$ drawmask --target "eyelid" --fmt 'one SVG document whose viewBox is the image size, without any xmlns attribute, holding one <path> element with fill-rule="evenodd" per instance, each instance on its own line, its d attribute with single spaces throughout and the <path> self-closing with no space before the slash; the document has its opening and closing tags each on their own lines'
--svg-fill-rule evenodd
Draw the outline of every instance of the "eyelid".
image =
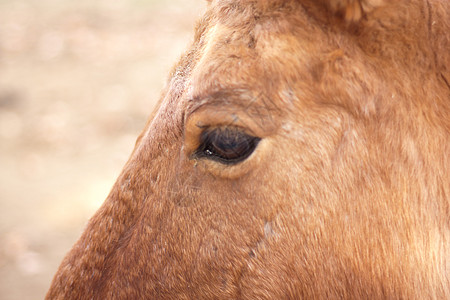
<svg viewBox="0 0 450 300">
<path fill-rule="evenodd" d="M 194 126 L 201 129 L 209 127 L 233 126 L 241 128 L 245 132 L 254 136 L 264 137 L 273 134 L 278 126 L 273 122 L 264 122 L 264 120 L 253 115 L 249 114 L 249 112 L 238 107 L 226 107 L 206 105 L 187 115 L 185 123 L 187 128 Z"/>
</svg>

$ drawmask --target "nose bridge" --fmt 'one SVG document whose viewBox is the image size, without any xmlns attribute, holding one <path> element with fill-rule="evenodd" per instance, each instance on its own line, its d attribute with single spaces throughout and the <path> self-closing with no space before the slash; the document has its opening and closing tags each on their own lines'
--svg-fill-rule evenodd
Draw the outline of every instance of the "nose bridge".
<svg viewBox="0 0 450 300">
<path fill-rule="evenodd" d="M 132 278 L 134 273 L 130 273 L 128 268 L 116 268 L 117 265 L 128 266 L 134 266 L 148 260 L 152 261 L 152 269 L 145 272 L 153 274 L 152 270 L 159 272 L 163 272 L 166 264 L 160 261 L 162 257 L 167 257 L 167 247 L 170 243 L 168 236 L 169 232 L 177 232 L 170 228 L 172 203 L 179 186 L 175 184 L 180 145 L 182 134 L 182 116 L 177 108 L 179 95 L 170 92 L 156 114 L 143 133 L 132 155 L 115 184 L 110 194 L 102 206 L 90 221 L 85 232 L 78 242 L 78 251 L 74 251 L 66 260 L 65 264 L 77 269 L 85 270 L 94 275 L 88 279 L 82 278 L 75 280 L 78 286 L 86 291 L 86 299 L 95 291 L 96 295 L 116 288 L 122 285 L 126 287 L 125 277 L 138 283 L 140 278 Z M 101 271 L 96 269 L 99 265 L 103 267 Z M 97 262 L 91 262 L 94 256 Z M 98 240 L 105 241 L 99 244 Z"/>
<path fill-rule="evenodd" d="M 119 203 L 128 201 L 138 206 L 138 210 L 134 213 L 141 215 L 145 205 L 156 202 L 162 204 L 167 199 L 167 195 L 164 194 L 168 188 L 167 183 L 173 180 L 178 163 L 182 139 L 183 123 L 183 117 L 182 112 L 179 108 L 180 102 L 180 95 L 170 90 L 153 118 L 144 130 L 140 139 L 137 143 L 132 155 L 126 165 L 113 190 L 117 192 L 116 199 L 111 200 Z M 171 186 L 170 189 L 176 189 L 176 186 Z"/>
<path fill-rule="evenodd" d="M 180 77 L 174 76 L 170 83 L 166 94 L 153 117 L 153 119 L 148 122 L 146 127 L 141 134 L 141 136 L 136 145 L 131 160 L 137 155 L 139 156 L 138 160 L 148 161 L 159 155 L 164 148 L 182 136 L 183 126 L 183 106 L 182 97 L 184 93 L 185 85 L 186 81 L 185 77 Z"/>
</svg>

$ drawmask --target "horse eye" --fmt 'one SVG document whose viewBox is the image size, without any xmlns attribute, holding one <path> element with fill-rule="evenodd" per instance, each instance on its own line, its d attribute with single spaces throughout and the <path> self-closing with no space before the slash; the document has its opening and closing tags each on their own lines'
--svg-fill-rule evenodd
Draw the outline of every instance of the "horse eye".
<svg viewBox="0 0 450 300">
<path fill-rule="evenodd" d="M 253 152 L 261 139 L 247 134 L 235 127 L 227 127 L 223 128 L 217 128 L 206 130 L 200 135 L 200 145 L 194 155 L 198 158 L 207 158 L 221 163 L 230 165 L 239 163 L 249 157 Z"/>
</svg>

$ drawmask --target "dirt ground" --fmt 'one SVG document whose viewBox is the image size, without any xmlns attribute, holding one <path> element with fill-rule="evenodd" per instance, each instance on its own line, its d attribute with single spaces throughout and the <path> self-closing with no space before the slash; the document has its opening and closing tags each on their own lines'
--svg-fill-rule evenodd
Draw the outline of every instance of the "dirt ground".
<svg viewBox="0 0 450 300">
<path fill-rule="evenodd" d="M 204 11 L 204 0 L 117 0 L 113 1 L 63 0 L 0 0 L 0 300 L 43 299 L 52 277 L 64 255 L 79 236 L 88 219 L 103 202 L 130 153 L 137 137 L 158 98 L 170 68 L 192 39 L 194 20 Z"/>
</svg>

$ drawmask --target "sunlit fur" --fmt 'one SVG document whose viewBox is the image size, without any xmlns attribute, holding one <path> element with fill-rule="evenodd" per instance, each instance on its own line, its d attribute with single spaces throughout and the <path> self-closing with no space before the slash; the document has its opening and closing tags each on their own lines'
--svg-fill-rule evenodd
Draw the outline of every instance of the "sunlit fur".
<svg viewBox="0 0 450 300">
<path fill-rule="evenodd" d="M 197 26 L 194 42 L 172 71 L 160 103 L 137 142 L 134 151 L 104 204 L 90 221 L 84 233 L 63 261 L 46 296 L 50 299 L 450 299 L 450 0 L 398 0 L 394 1 L 348 0 L 218 0 L 208 2 L 208 10 Z M 230 166 L 206 159 L 192 158 L 204 126 L 236 126 L 261 139 L 253 154 L 243 162 Z"/>
</svg>

